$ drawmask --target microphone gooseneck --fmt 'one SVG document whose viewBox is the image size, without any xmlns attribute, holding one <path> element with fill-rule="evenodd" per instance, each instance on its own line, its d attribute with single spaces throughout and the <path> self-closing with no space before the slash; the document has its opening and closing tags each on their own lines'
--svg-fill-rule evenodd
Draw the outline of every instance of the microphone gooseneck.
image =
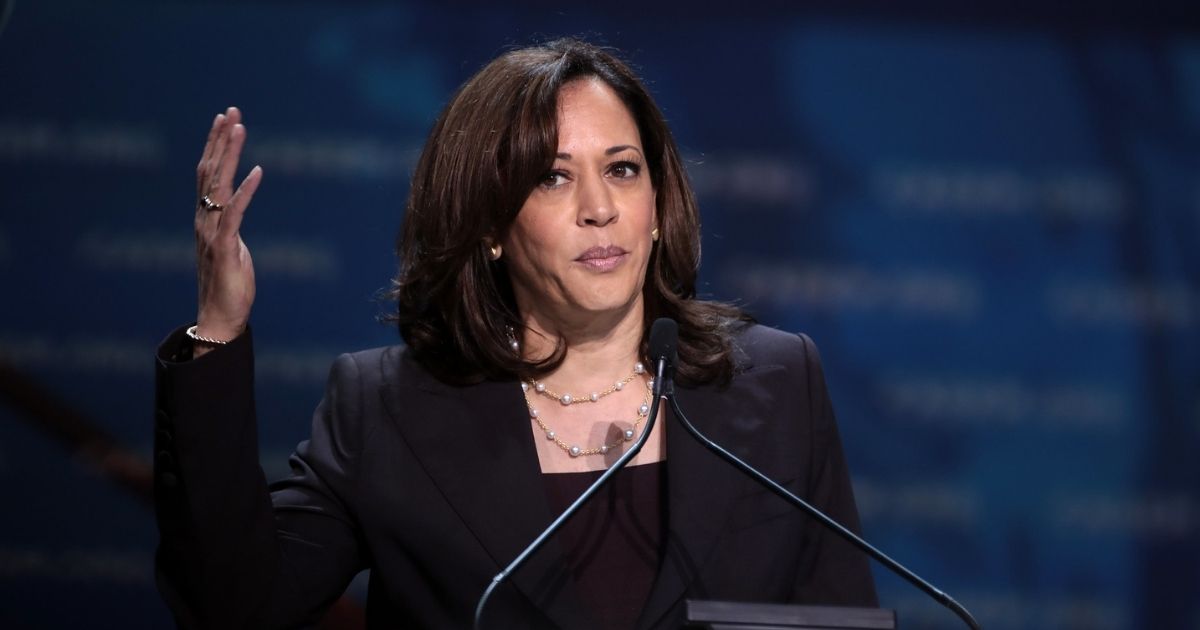
<svg viewBox="0 0 1200 630">
<path fill-rule="evenodd" d="M 815 519 L 823 525 L 955 613 L 973 630 L 980 630 L 980 626 L 964 607 L 948 595 L 920 577 L 817 508 L 802 499 L 705 436 L 688 420 L 671 388 L 672 393 L 667 396 L 675 417 L 684 429 L 707 448 L 735 467 L 742 471 Z"/>
<path fill-rule="evenodd" d="M 498 585 L 503 582 L 544 544 L 567 520 L 640 451 L 654 428 L 660 403 L 663 398 L 664 383 L 670 381 L 669 369 L 674 366 L 677 338 L 677 324 L 672 320 L 660 317 L 652 326 L 648 345 L 650 359 L 655 363 L 655 379 L 653 384 L 651 405 L 645 426 L 641 434 L 625 452 L 506 567 L 494 577 L 482 594 L 476 606 L 473 626 L 475 630 L 482 630 L 482 615 L 488 601 Z"/>
</svg>

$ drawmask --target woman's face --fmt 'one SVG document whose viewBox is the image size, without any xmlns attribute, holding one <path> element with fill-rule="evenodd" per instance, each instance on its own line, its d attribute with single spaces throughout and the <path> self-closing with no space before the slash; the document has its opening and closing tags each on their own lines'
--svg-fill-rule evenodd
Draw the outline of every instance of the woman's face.
<svg viewBox="0 0 1200 630">
<path fill-rule="evenodd" d="M 614 314 L 641 305 L 642 287 L 652 246 L 651 230 L 656 226 L 655 195 L 636 123 L 618 96 L 602 81 L 592 78 L 572 81 L 562 87 L 558 99 L 558 148 L 554 165 L 524 203 L 503 242 L 503 250 L 519 307 L 525 316 L 546 316 L 570 326 L 591 315 Z"/>
</svg>

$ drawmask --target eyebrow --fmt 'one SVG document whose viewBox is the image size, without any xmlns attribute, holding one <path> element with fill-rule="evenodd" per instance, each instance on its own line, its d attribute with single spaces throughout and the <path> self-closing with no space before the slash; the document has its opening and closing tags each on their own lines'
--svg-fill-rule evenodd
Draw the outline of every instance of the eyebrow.
<svg viewBox="0 0 1200 630">
<path fill-rule="evenodd" d="M 605 155 L 610 156 L 625 150 L 632 150 L 641 152 L 638 148 L 632 145 L 616 145 L 605 150 Z M 556 156 L 559 159 L 568 160 L 572 160 L 572 155 L 568 153 L 557 153 Z"/>
</svg>

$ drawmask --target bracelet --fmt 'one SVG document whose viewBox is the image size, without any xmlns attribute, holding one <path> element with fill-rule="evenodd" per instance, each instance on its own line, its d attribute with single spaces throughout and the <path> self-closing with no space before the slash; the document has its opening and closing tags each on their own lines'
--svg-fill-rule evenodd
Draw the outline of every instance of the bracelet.
<svg viewBox="0 0 1200 630">
<path fill-rule="evenodd" d="M 212 345 L 227 345 L 229 342 L 201 336 L 196 333 L 197 327 L 198 326 L 194 325 L 185 330 L 186 335 L 193 340 Z"/>
</svg>

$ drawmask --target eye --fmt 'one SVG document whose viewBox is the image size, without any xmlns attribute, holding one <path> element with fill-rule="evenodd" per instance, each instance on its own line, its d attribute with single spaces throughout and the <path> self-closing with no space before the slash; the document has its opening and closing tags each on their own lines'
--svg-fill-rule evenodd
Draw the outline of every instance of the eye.
<svg viewBox="0 0 1200 630">
<path fill-rule="evenodd" d="M 641 165 L 631 161 L 622 161 L 614 164 L 610 167 L 609 172 L 613 177 L 620 179 L 630 179 L 635 177 L 640 173 Z"/>
<path fill-rule="evenodd" d="M 563 171 L 549 171 L 543 176 L 539 184 L 542 188 L 551 189 L 556 188 L 566 183 L 567 177 Z"/>
</svg>

